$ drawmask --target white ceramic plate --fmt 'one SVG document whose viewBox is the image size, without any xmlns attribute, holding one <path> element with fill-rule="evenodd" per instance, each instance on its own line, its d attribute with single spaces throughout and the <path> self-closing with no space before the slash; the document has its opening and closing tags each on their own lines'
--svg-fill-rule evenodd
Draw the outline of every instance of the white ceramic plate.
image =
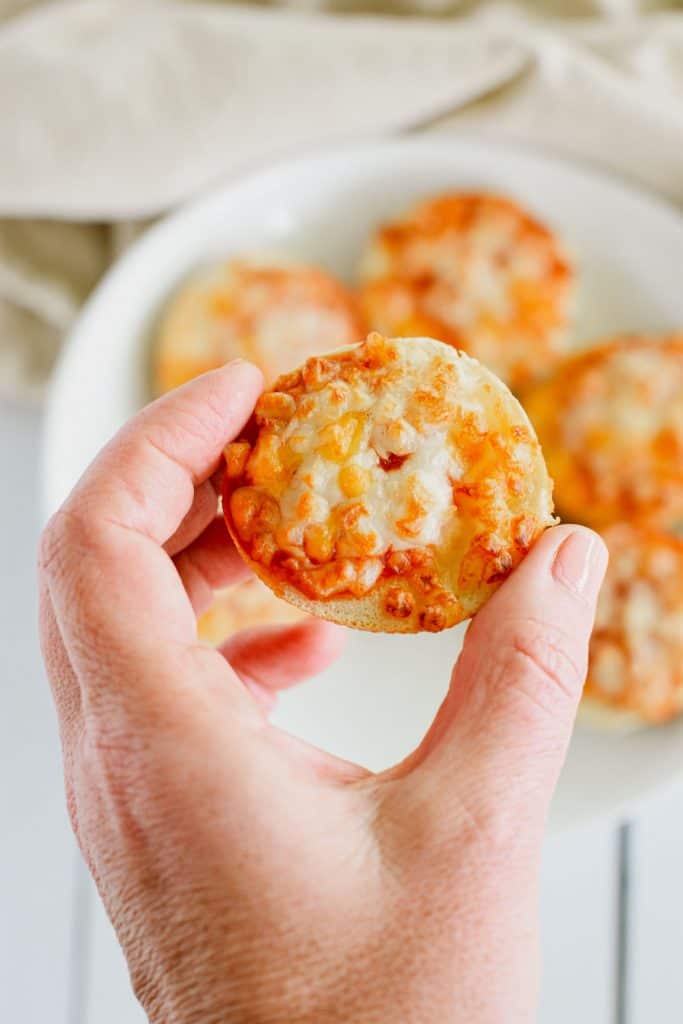
<svg viewBox="0 0 683 1024">
<path fill-rule="evenodd" d="M 285 163 L 232 184 L 172 216 L 148 232 L 109 273 L 87 305 L 65 349 L 51 388 L 46 421 L 45 490 L 48 509 L 53 510 L 103 443 L 146 400 L 149 329 L 162 303 L 186 274 L 201 262 L 247 251 L 266 251 L 319 263 L 352 281 L 355 262 L 370 228 L 420 197 L 444 189 L 500 190 L 523 203 L 564 235 L 579 259 L 581 274 L 580 314 L 575 337 L 582 342 L 619 330 L 661 330 L 683 325 L 683 220 L 663 203 L 596 172 L 527 152 L 455 136 L 432 141 L 419 139 L 365 145 Z M 461 645 L 462 628 L 437 635 L 383 637 L 352 632 L 344 658 L 318 679 L 284 696 L 278 715 L 279 724 L 343 756 L 380 769 L 406 754 L 421 738 L 445 691 L 451 665 Z M 683 761 L 683 720 L 663 728 L 628 736 L 611 736 L 577 730 L 553 807 L 552 827 L 565 828 L 599 815 L 621 815 L 652 790 L 681 772 Z"/>
</svg>

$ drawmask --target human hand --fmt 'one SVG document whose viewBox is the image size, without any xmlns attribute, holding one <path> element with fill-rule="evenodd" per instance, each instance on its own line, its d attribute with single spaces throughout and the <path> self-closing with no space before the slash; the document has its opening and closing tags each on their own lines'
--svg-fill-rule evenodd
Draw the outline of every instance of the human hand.
<svg viewBox="0 0 683 1024">
<path fill-rule="evenodd" d="M 607 555 L 598 536 L 576 526 L 549 530 L 472 622 L 443 704 L 421 745 L 403 763 L 375 776 L 271 727 L 265 714 L 274 692 L 323 667 L 341 648 L 337 627 L 314 620 L 237 635 L 218 652 L 196 643 L 196 616 L 209 604 L 212 590 L 246 573 L 216 513 L 214 481 L 223 447 L 245 424 L 261 388 L 260 375 L 250 364 L 236 363 L 198 379 L 151 405 L 131 421 L 98 457 L 43 533 L 39 560 L 42 646 L 60 721 L 68 806 L 75 833 L 127 957 L 134 989 L 152 1022 L 258 1022 L 446 1022 L 505 1024 L 532 1019 L 536 1000 L 538 864 L 547 809 L 567 747 L 585 672 L 587 644 Z"/>
</svg>

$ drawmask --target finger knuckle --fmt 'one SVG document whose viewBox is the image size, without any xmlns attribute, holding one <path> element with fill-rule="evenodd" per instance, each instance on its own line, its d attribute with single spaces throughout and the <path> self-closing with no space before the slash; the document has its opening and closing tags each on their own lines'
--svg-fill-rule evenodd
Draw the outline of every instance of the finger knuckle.
<svg viewBox="0 0 683 1024">
<path fill-rule="evenodd" d="M 572 640 L 561 630 L 529 619 L 516 625 L 511 631 L 507 647 L 509 653 L 507 671 L 518 688 L 544 711 L 556 710 L 558 701 L 575 703 L 580 693 L 585 674 L 585 669 L 575 650 Z"/>
<path fill-rule="evenodd" d="M 59 569 L 68 550 L 76 543 L 80 543 L 83 535 L 83 525 L 79 516 L 66 506 L 62 506 L 49 520 L 41 533 L 38 548 L 38 571 L 49 578 Z"/>
<path fill-rule="evenodd" d="M 204 445 L 210 442 L 217 429 L 221 414 L 221 409 L 209 392 L 205 401 L 199 409 L 185 397 L 178 396 L 174 404 L 174 416 L 167 419 L 151 422 L 147 426 L 142 443 L 149 445 L 165 459 L 179 464 L 184 471 L 184 467 L 177 454 L 189 441 Z"/>
<path fill-rule="evenodd" d="M 141 791 L 144 784 L 143 758 L 140 751 L 141 740 L 133 736 L 122 724 L 116 723 L 115 716 L 99 713 L 89 715 L 84 729 L 80 748 L 79 761 L 84 777 L 88 779 L 92 797 L 97 794 L 99 800 L 114 810 L 119 809 L 124 805 L 129 794 Z"/>
</svg>

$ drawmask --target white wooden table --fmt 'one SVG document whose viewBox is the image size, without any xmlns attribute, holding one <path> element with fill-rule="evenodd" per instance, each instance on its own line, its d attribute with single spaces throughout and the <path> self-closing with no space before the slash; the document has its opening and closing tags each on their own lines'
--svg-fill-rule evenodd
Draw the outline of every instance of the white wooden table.
<svg viewBox="0 0 683 1024">
<path fill-rule="evenodd" d="M 39 468 L 40 414 L 0 402 L 0 536 L 4 544 L 0 573 L 0 860 L 0 1021 L 10 1024 L 132 1024 L 145 1020 L 129 990 L 124 963 L 110 928 L 77 857 L 65 814 L 55 719 L 37 645 L 34 573 L 35 547 L 40 523 Z M 683 968 L 680 961 L 683 929 L 683 784 L 651 801 L 627 831 L 605 823 L 547 841 L 541 896 L 544 958 L 540 1024 L 664 1024 L 683 1020 Z"/>
</svg>

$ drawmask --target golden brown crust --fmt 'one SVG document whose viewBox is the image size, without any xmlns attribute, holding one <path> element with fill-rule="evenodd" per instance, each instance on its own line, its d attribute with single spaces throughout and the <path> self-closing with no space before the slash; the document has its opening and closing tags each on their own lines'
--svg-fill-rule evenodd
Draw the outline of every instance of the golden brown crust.
<svg viewBox="0 0 683 1024">
<path fill-rule="evenodd" d="M 595 627 L 590 646 L 588 674 L 584 694 L 589 706 L 597 706 L 624 721 L 652 724 L 664 722 L 683 711 L 683 539 L 641 526 L 616 524 L 603 533 L 611 557 L 600 596 Z"/>
<path fill-rule="evenodd" d="M 501 382 L 472 359 L 430 339 L 391 339 L 372 334 L 365 343 L 308 361 L 303 367 L 277 380 L 274 390 L 262 396 L 244 436 L 227 448 L 223 509 L 234 542 L 254 570 L 278 595 L 315 614 L 359 628 L 394 632 L 437 631 L 470 617 L 517 564 L 540 533 L 552 522 L 551 486 L 537 441 L 520 406 Z"/>
<path fill-rule="evenodd" d="M 431 336 L 472 354 L 515 389 L 547 372 L 565 352 L 568 323 L 573 305 L 573 269 L 556 236 L 513 202 L 500 196 L 471 193 L 453 193 L 426 200 L 402 218 L 379 229 L 373 237 L 361 265 L 361 307 L 369 327 L 393 336 Z"/>
<path fill-rule="evenodd" d="M 621 337 L 567 359 L 550 379 L 523 394 L 523 402 L 536 429 L 555 485 L 558 508 L 563 517 L 600 527 L 619 520 L 641 520 L 667 526 L 683 518 L 683 334 L 656 339 L 637 336 Z"/>
<path fill-rule="evenodd" d="M 261 368 L 268 382 L 314 353 L 360 340 L 363 332 L 354 298 L 337 279 L 319 268 L 289 265 L 267 265 L 238 259 L 200 271 L 180 289 L 164 312 L 155 339 L 153 354 L 153 386 L 156 394 L 163 393 L 234 358 L 249 359 Z"/>
</svg>

